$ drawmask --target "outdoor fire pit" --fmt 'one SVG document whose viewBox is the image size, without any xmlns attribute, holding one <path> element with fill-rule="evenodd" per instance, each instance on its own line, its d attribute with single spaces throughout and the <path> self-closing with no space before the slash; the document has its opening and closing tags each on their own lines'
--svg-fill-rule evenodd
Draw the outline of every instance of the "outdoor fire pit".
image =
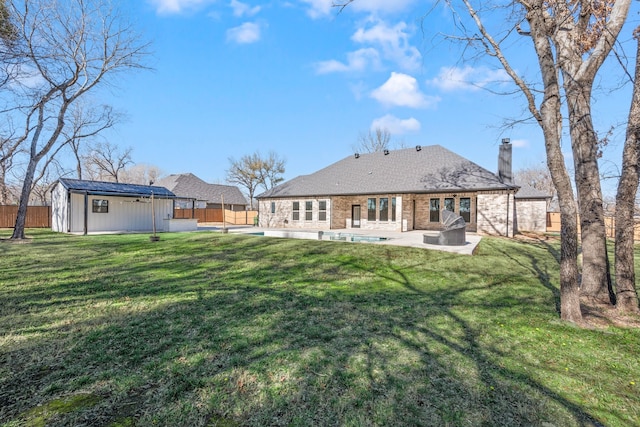
<svg viewBox="0 0 640 427">
<path fill-rule="evenodd" d="M 442 229 L 438 235 L 423 234 L 423 243 L 435 245 L 454 246 L 466 245 L 466 222 L 462 217 L 448 210 L 441 210 L 441 221 Z"/>
</svg>

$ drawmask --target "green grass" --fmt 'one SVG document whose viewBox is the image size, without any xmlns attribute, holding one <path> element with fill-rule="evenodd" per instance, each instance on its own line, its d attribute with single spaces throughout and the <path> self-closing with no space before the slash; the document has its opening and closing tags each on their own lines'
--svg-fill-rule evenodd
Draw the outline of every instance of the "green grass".
<svg viewBox="0 0 640 427">
<path fill-rule="evenodd" d="M 558 264 L 547 246 L 486 237 L 473 257 L 412 248 L 209 233 L 163 234 L 160 242 L 150 243 L 147 235 L 71 236 L 30 229 L 31 244 L 0 243 L 0 426 L 155 426 L 376 425 L 490 426 L 499 425 L 577 426 L 592 425 L 621 426 L 640 425 L 640 331 L 628 329 L 583 330 L 561 322 L 558 315 Z"/>
</svg>

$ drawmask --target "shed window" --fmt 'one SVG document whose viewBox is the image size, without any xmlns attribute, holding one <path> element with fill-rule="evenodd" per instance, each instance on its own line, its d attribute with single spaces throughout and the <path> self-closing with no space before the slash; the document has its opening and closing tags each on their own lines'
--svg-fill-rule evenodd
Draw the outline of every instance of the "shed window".
<svg viewBox="0 0 640 427">
<path fill-rule="evenodd" d="M 326 217 L 327 203 L 325 200 L 321 200 L 320 202 L 319 200 L 319 213 L 318 220 L 321 221 L 326 221 Z"/>
<path fill-rule="evenodd" d="M 466 223 L 470 223 L 470 215 L 471 199 L 469 198 L 460 198 L 460 205 L 459 209 L 460 215 L 465 221 Z"/>
<path fill-rule="evenodd" d="M 305 220 L 308 221 L 312 221 L 312 217 L 313 211 L 312 213 L 313 206 L 313 202 L 311 201 L 306 201 L 305 204 Z"/>
<path fill-rule="evenodd" d="M 440 207 L 440 199 L 438 198 L 433 198 L 431 199 L 430 200 L 430 222 L 438 222 L 440 221 L 439 217 Z"/>
<path fill-rule="evenodd" d="M 95 213 L 108 213 L 108 200 L 98 199 L 92 199 L 92 212 Z"/>
<path fill-rule="evenodd" d="M 367 206 L 368 208 L 368 215 L 367 217 L 368 221 L 375 221 L 376 219 L 376 199 L 374 198 L 370 198 L 369 197 Z"/>
<path fill-rule="evenodd" d="M 292 214 L 292 220 L 297 221 L 300 219 L 300 204 L 298 201 L 294 201 L 293 203 Z"/>
<path fill-rule="evenodd" d="M 380 198 L 379 201 L 379 220 L 382 221 L 388 221 L 388 212 L 389 208 L 388 203 L 388 198 Z"/>
</svg>

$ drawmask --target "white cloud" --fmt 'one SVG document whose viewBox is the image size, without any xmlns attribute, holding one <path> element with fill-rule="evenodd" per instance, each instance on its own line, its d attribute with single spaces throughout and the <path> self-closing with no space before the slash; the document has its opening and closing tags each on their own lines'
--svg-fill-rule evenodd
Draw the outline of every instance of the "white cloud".
<svg viewBox="0 0 640 427">
<path fill-rule="evenodd" d="M 417 81 L 414 77 L 401 73 L 392 72 L 390 78 L 381 86 L 371 92 L 371 97 L 377 100 L 384 105 L 420 108 L 428 107 L 438 102 L 439 98 L 426 96 L 420 91 Z"/>
<path fill-rule="evenodd" d="M 399 135 L 412 132 L 416 132 L 421 129 L 421 125 L 419 121 L 413 117 L 406 119 L 401 119 L 389 114 L 373 120 L 371 127 L 372 130 L 379 129 L 387 129 L 392 135 Z"/>
<path fill-rule="evenodd" d="M 515 147 L 520 148 L 528 148 L 530 145 L 528 140 L 522 139 L 513 139 L 515 140 L 511 140 L 511 144 Z"/>
<path fill-rule="evenodd" d="M 380 61 L 379 54 L 376 49 L 370 48 L 364 48 L 347 54 L 347 63 L 343 63 L 339 61 L 335 60 L 321 61 L 315 64 L 316 72 L 319 74 L 325 74 L 335 72 L 344 72 L 361 71 L 372 68 L 378 68 L 380 65 Z"/>
<path fill-rule="evenodd" d="M 215 2 L 215 0 L 149 0 L 150 3 L 155 6 L 158 13 L 164 13 L 168 14 L 175 13 L 179 13 L 185 10 L 193 8 Z"/>
<path fill-rule="evenodd" d="M 415 0 L 360 0 L 353 2 L 346 7 L 353 8 L 354 11 L 379 14 L 386 13 L 396 13 L 404 11 L 410 6 L 417 2 Z"/>
<path fill-rule="evenodd" d="M 359 28 L 352 37 L 353 41 L 364 44 L 368 44 L 378 46 L 383 53 L 385 59 L 393 61 L 401 67 L 408 70 L 414 70 L 419 68 L 421 63 L 421 55 L 417 48 L 410 45 L 409 40 L 411 35 L 408 25 L 404 22 L 400 22 L 393 26 L 389 26 L 384 21 L 378 20 L 368 21 L 374 24 L 367 28 Z"/>
<path fill-rule="evenodd" d="M 251 22 L 247 22 L 239 26 L 230 29 L 226 31 L 227 41 L 231 41 L 240 44 L 247 44 L 254 43 L 260 40 L 261 36 L 261 29 L 259 25 Z"/>
<path fill-rule="evenodd" d="M 467 90 L 478 90 L 493 84 L 503 84 L 511 80 L 503 69 L 496 70 L 492 70 L 485 67 L 475 68 L 468 66 L 463 67 L 442 67 L 437 77 L 428 81 L 428 83 L 444 91 Z"/>
<path fill-rule="evenodd" d="M 233 10 L 234 16 L 238 17 L 249 16 L 253 16 L 257 14 L 261 10 L 261 6 L 256 6 L 252 7 L 245 3 L 241 2 L 237 0 L 231 0 L 230 6 Z"/>
<path fill-rule="evenodd" d="M 311 8 L 306 12 L 311 18 L 315 19 L 329 15 L 333 9 L 335 10 L 334 4 L 334 0 L 302 0 L 303 3 L 308 4 Z"/>
</svg>

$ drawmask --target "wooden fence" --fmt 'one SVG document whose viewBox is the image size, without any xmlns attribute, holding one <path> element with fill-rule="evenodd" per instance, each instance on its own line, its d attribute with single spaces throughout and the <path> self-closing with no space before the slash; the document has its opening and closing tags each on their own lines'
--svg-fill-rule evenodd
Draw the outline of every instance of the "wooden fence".
<svg viewBox="0 0 640 427">
<path fill-rule="evenodd" d="M 194 209 L 174 209 L 174 218 L 188 218 L 186 219 L 196 218 L 199 223 L 214 222 L 219 223 L 223 223 L 223 213 L 222 209 L 205 208 L 198 208 Z M 257 211 L 238 211 L 224 210 L 224 220 L 227 224 L 236 225 L 253 225 L 254 218 L 257 216 Z"/>
<path fill-rule="evenodd" d="M 25 227 L 30 228 L 51 228 L 51 206 L 29 206 L 27 209 Z M 14 228 L 17 216 L 18 206 L 12 205 L 0 205 L 0 228 Z"/>
<path fill-rule="evenodd" d="M 560 232 L 560 213 L 554 212 L 547 212 L 547 232 Z M 615 218 L 610 216 L 605 216 L 605 223 L 606 233 L 607 237 L 614 238 L 615 236 Z M 640 222 L 636 221 L 634 225 L 634 238 L 636 241 L 640 241 Z M 581 226 L 578 223 L 578 232 Z"/>
</svg>

